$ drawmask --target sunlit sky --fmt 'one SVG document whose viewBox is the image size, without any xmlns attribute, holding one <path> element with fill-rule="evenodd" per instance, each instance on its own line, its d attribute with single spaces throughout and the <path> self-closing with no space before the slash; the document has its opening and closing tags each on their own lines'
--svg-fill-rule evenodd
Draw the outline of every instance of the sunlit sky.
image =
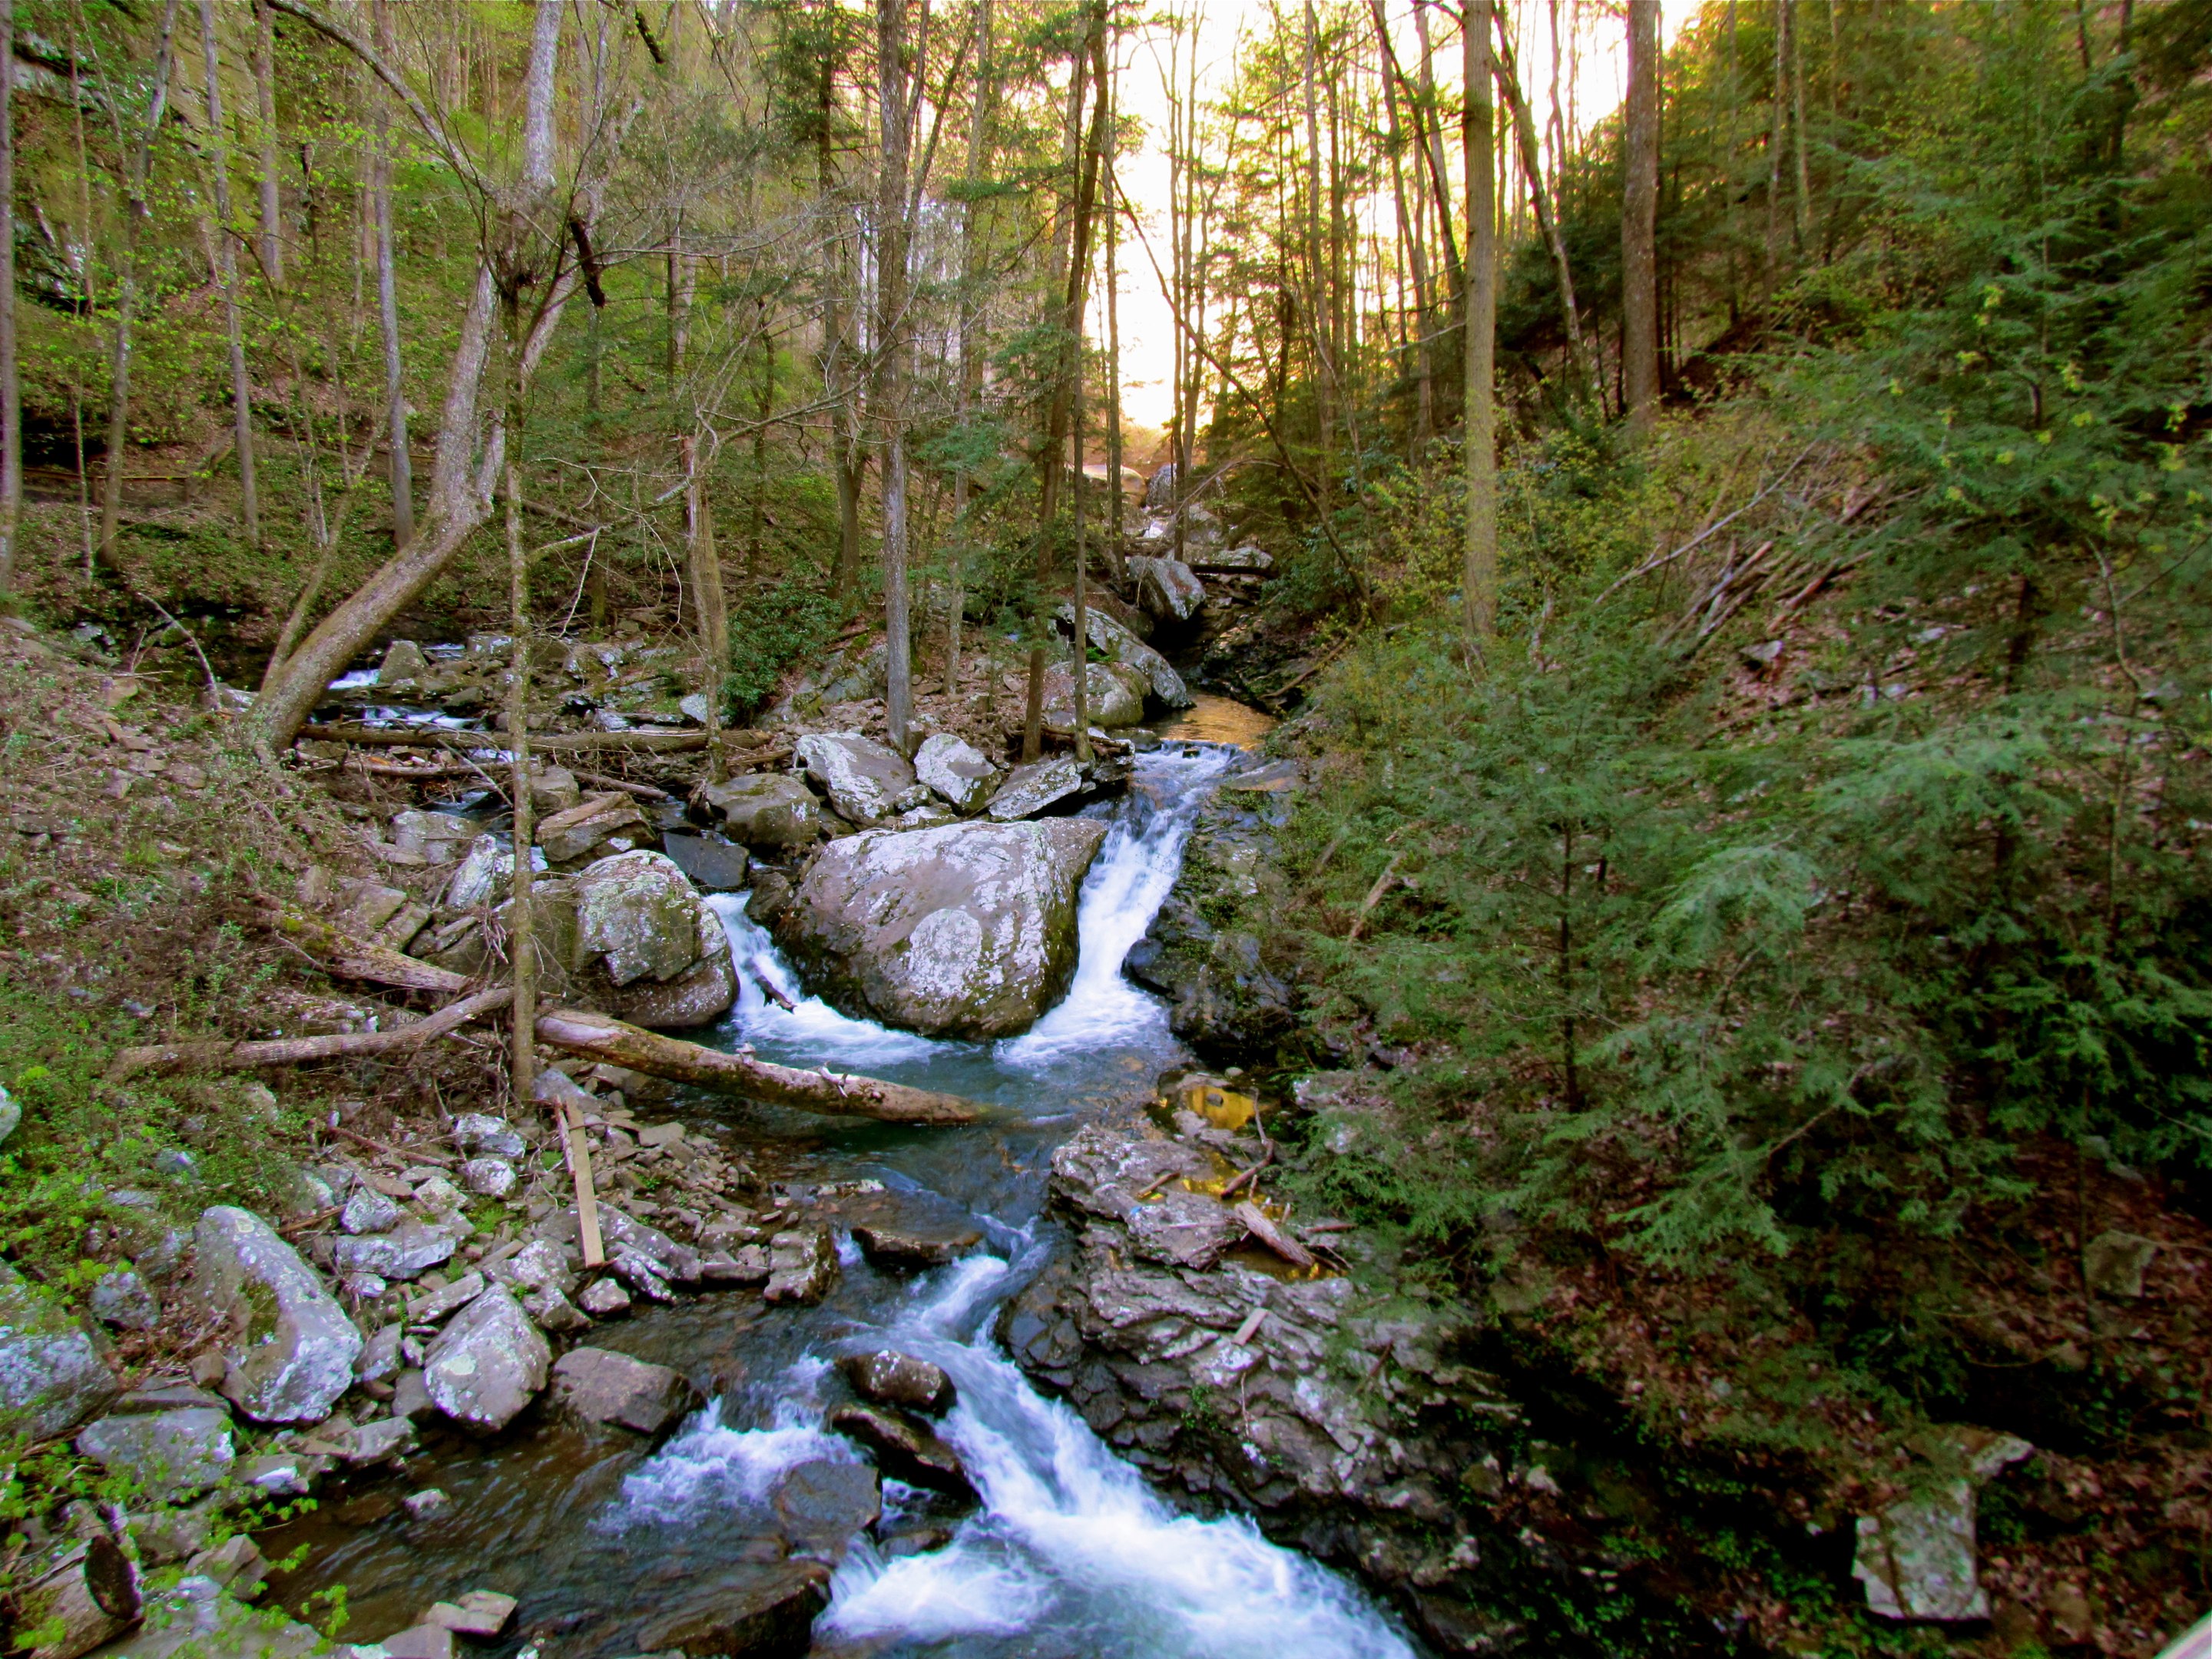
<svg viewBox="0 0 2212 1659">
<path fill-rule="evenodd" d="M 1120 160 L 1121 189 L 1141 217 L 1161 267 L 1168 265 L 1168 75 L 1172 46 L 1166 30 L 1156 28 L 1121 38 L 1121 106 L 1145 129 L 1141 149 Z M 1141 245 L 1125 234 L 1119 257 L 1118 309 L 1125 420 L 1164 428 L 1172 410 L 1173 315 Z M 1583 132 L 1615 112 L 1624 94 L 1625 25 L 1610 8 L 1559 0 L 1563 56 L 1580 47 L 1573 124 Z M 1201 96 L 1218 96 L 1231 79 L 1240 39 L 1267 30 L 1274 10 L 1295 24 L 1304 0 L 1181 0 L 1183 5 L 1203 6 L 1194 40 Z M 1551 58 L 1547 12 L 1532 3 L 1514 7 L 1522 82 L 1540 128 L 1547 119 Z M 1455 19 L 1432 7 L 1429 22 L 1438 84 L 1456 97 L 1462 47 Z M 1408 0 L 1389 0 L 1396 59 L 1408 76 L 1414 74 L 1419 52 Z M 1353 207 L 1364 228 L 1373 216 L 1386 241 L 1395 235 L 1395 218 L 1388 193 Z M 1665 39 L 1694 13 L 1691 0 L 1679 0 L 1662 15 Z M 1095 298 L 1088 330 L 1094 341 L 1106 337 L 1102 291 Z M 1459 142 L 1455 120 L 1450 129 L 1449 153 L 1456 167 Z"/>
</svg>

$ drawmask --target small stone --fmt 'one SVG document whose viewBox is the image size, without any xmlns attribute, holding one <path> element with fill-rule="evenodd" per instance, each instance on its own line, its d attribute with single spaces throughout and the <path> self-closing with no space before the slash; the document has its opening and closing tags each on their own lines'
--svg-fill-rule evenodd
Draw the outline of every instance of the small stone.
<svg viewBox="0 0 2212 1659">
<path fill-rule="evenodd" d="M 681 1123 L 672 1121 L 646 1126 L 637 1132 L 637 1144 L 641 1148 L 672 1147 L 684 1139 L 684 1127 Z"/>
<path fill-rule="evenodd" d="M 477 1112 L 458 1115 L 452 1123 L 452 1135 L 461 1151 L 513 1159 L 523 1157 L 527 1145 L 507 1119 Z"/>
<path fill-rule="evenodd" d="M 10 1138 L 21 1124 L 22 1115 L 21 1106 L 4 1086 L 0 1086 L 0 1144 L 3 1144 Z"/>
<path fill-rule="evenodd" d="M 611 1279 L 603 1278 L 586 1287 L 576 1299 L 576 1305 L 585 1313 L 595 1318 L 605 1318 L 626 1314 L 631 1307 L 631 1298 L 620 1284 Z"/>
<path fill-rule="evenodd" d="M 975 1494 L 957 1452 L 926 1425 L 898 1411 L 862 1406 L 841 1407 L 830 1418 L 830 1427 L 868 1447 L 875 1454 L 879 1468 L 892 1479 L 973 1501 Z"/>
<path fill-rule="evenodd" d="M 104 1322 L 121 1329 L 143 1330 L 152 1328 L 159 1321 L 161 1309 L 158 1299 L 137 1272 L 130 1268 L 117 1268 L 104 1275 L 93 1287 L 88 1298 L 92 1313 Z"/>
<path fill-rule="evenodd" d="M 465 1593 L 455 1601 L 436 1603 L 425 1613 L 423 1623 L 439 1626 L 457 1633 L 483 1638 L 496 1638 L 512 1618 L 518 1603 L 516 1598 L 496 1592 L 479 1589 Z"/>
<path fill-rule="evenodd" d="M 2144 1293 L 2144 1275 L 2159 1246 L 2154 1240 L 2124 1231 L 2108 1231 L 2091 1240 L 2083 1251 L 2083 1275 L 2090 1291 L 2113 1299 L 2139 1299 Z"/>
<path fill-rule="evenodd" d="M 664 1263 L 634 1249 L 618 1249 L 610 1263 L 613 1271 L 629 1289 L 653 1302 L 673 1302 L 674 1296 L 666 1281 L 666 1268 Z"/>
<path fill-rule="evenodd" d="M 416 1188 L 414 1196 L 417 1205 L 438 1216 L 447 1215 L 463 1207 L 466 1200 L 460 1189 L 442 1175 L 436 1175 L 423 1182 Z"/>
<path fill-rule="evenodd" d="M 340 1289 L 357 1304 L 369 1304 L 380 1300 L 389 1290 L 388 1281 L 374 1273 L 361 1272 L 349 1275 L 341 1280 Z"/>
<path fill-rule="evenodd" d="M 749 1285 L 764 1284 L 773 1269 L 769 1252 L 763 1244 L 746 1245 L 728 1255 L 711 1255 L 702 1258 L 702 1280 L 711 1285 Z"/>
<path fill-rule="evenodd" d="M 357 1235 L 386 1233 L 398 1223 L 402 1213 L 398 1204 L 389 1197 L 364 1184 L 347 1200 L 338 1219 L 345 1233 Z"/>
<path fill-rule="evenodd" d="M 955 1386 L 941 1368 L 931 1363 L 891 1350 L 848 1355 L 838 1361 L 841 1371 L 861 1397 L 878 1405 L 910 1407 L 935 1415 L 949 1411 L 956 1401 Z"/>
<path fill-rule="evenodd" d="M 457 1246 L 456 1235 L 446 1227 L 432 1227 L 409 1218 L 387 1232 L 340 1238 L 336 1242 L 333 1262 L 341 1273 L 367 1273 L 393 1280 L 410 1280 L 451 1258 Z"/>
<path fill-rule="evenodd" d="M 394 1394 L 389 1407 L 393 1417 L 416 1421 L 434 1410 L 436 1403 L 430 1395 L 422 1370 L 418 1366 L 410 1366 L 400 1372 L 394 1383 Z"/>
<path fill-rule="evenodd" d="M 515 1284 L 534 1288 L 551 1285 L 565 1285 L 568 1273 L 568 1260 L 559 1247 L 548 1240 L 537 1239 L 524 1246 L 506 1264 L 507 1274 Z"/>
<path fill-rule="evenodd" d="M 525 1310 L 541 1328 L 554 1334 L 567 1334 L 588 1328 L 592 1321 L 568 1298 L 559 1283 L 544 1285 L 529 1291 L 521 1300 Z"/>
<path fill-rule="evenodd" d="M 382 1638 L 379 1644 L 387 1659 L 453 1659 L 455 1651 L 453 1631 L 440 1626 L 422 1624 Z"/>
<path fill-rule="evenodd" d="M 419 1522 L 430 1520 L 446 1513 L 453 1507 L 452 1499 L 441 1489 L 433 1487 L 421 1490 L 410 1495 L 402 1500 L 402 1506 L 414 1520 Z"/>
<path fill-rule="evenodd" d="M 386 1417 L 356 1428 L 343 1442 L 344 1462 L 358 1468 L 408 1456 L 417 1448 L 417 1436 L 413 1420 L 404 1417 Z"/>
<path fill-rule="evenodd" d="M 437 1323 L 468 1304 L 484 1291 L 487 1280 L 481 1273 L 471 1272 L 447 1285 L 406 1304 L 406 1323 L 418 1327 Z"/>
<path fill-rule="evenodd" d="M 502 1199 L 513 1192 L 518 1182 L 517 1174 L 513 1165 L 502 1159 L 493 1157 L 482 1157 L 468 1160 L 461 1168 L 462 1181 L 470 1192 L 482 1197 Z"/>
<path fill-rule="evenodd" d="M 367 1339 L 356 1366 L 356 1378 L 365 1382 L 386 1382 L 396 1376 L 401 1367 L 400 1345 L 404 1335 L 404 1325 L 395 1322 L 381 1328 Z"/>
<path fill-rule="evenodd" d="M 778 1232 L 770 1243 L 770 1275 L 763 1293 L 768 1302 L 819 1302 L 839 1279 L 841 1269 L 835 1243 L 827 1227 L 816 1227 Z"/>
<path fill-rule="evenodd" d="M 790 1470 L 773 1493 L 772 1501 L 786 1537 L 794 1552 L 820 1557 L 834 1563 L 842 1559 L 854 1539 L 876 1523 L 882 1513 L 880 1483 L 876 1472 L 865 1465 L 821 1460 L 803 1463 Z"/>
<path fill-rule="evenodd" d="M 266 1575 L 270 1565 L 251 1538 L 240 1533 L 213 1547 L 196 1553 L 186 1564 L 186 1574 L 205 1577 L 240 1599 L 248 1597 Z"/>
</svg>

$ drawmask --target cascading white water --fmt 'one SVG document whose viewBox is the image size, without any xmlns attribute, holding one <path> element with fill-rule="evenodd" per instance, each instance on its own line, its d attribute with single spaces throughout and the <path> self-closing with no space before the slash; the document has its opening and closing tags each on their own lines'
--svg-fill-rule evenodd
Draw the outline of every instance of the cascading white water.
<svg viewBox="0 0 2212 1659">
<path fill-rule="evenodd" d="M 992 1313 L 1044 1260 L 1036 1229 L 992 1224 L 1006 1255 L 968 1256 L 854 1318 L 843 1308 L 807 1354 L 744 1397 L 712 1405 L 624 1480 L 622 1497 L 598 1524 L 615 1528 L 672 1524 L 687 1514 L 760 1512 L 782 1473 L 812 1459 L 851 1459 L 850 1448 L 818 1431 L 828 1354 L 886 1346 L 933 1361 L 954 1379 L 960 1398 L 941 1430 L 960 1453 L 983 1501 L 941 1550 L 888 1559 L 863 1540 L 839 1568 L 821 1630 L 878 1654 L 898 1652 L 1105 1656 L 1252 1656 L 1252 1659 L 1389 1659 L 1411 1649 L 1347 1582 L 1298 1553 L 1272 1545 L 1243 1516 L 1208 1521 L 1176 1514 L 1070 1409 L 1040 1395 L 985 1334 Z M 1060 1091 L 1039 1086 L 1077 1063 L 1116 1054 L 1159 1056 L 1173 1052 L 1162 1005 L 1122 977 L 1121 963 L 1172 888 L 1198 809 L 1237 754 L 1209 746 L 1144 756 L 1080 895 L 1079 963 L 1066 996 L 1028 1033 L 992 1046 L 933 1042 L 847 1016 L 803 993 L 767 935 L 744 916 L 743 895 L 710 898 L 729 936 L 741 983 L 736 1034 L 780 1055 L 859 1069 L 963 1067 L 970 1085 L 987 1072 L 1002 1099 L 1058 1108 Z M 787 1011 L 762 992 L 764 981 L 797 1005 Z"/>
</svg>

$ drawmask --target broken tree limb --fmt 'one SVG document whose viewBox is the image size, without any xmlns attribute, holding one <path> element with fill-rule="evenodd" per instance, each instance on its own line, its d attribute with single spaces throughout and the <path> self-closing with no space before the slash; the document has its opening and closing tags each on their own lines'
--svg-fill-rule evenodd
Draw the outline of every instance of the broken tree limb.
<svg viewBox="0 0 2212 1659">
<path fill-rule="evenodd" d="M 1292 1267 L 1310 1270 L 1317 1264 L 1312 1253 L 1267 1217 L 1256 1205 L 1248 1200 L 1237 1204 L 1233 1212 L 1238 1222 L 1244 1225 L 1252 1237 Z"/>
<path fill-rule="evenodd" d="M 255 914 L 255 921 L 292 942 L 333 974 L 401 988 L 459 994 L 469 991 L 471 982 L 467 976 L 345 933 L 324 919 L 282 902 L 267 902 Z"/>
<path fill-rule="evenodd" d="M 143 1073 L 290 1065 L 336 1058 L 404 1052 L 421 1047 L 473 1020 L 505 1008 L 512 993 L 502 986 L 465 998 L 425 1018 L 392 1030 L 246 1042 L 200 1042 L 128 1048 L 118 1052 L 105 1077 L 109 1084 L 118 1084 Z"/>
<path fill-rule="evenodd" d="M 598 1013 L 559 1007 L 541 1012 L 536 1029 L 539 1042 L 569 1053 L 668 1079 L 810 1111 L 921 1125 L 959 1125 L 981 1121 L 985 1109 L 969 1100 L 856 1075 L 801 1070 L 710 1048 L 648 1030 Z"/>
<path fill-rule="evenodd" d="M 459 731 L 421 727 L 384 727 L 342 723 L 303 726 L 296 734 L 299 740 L 309 739 L 373 747 L 437 747 L 469 750 L 504 748 L 504 732 L 487 731 Z M 630 750 L 659 753 L 705 749 L 708 738 L 704 732 L 655 730 L 607 732 L 531 733 L 530 744 L 532 750 L 568 751 Z"/>
</svg>

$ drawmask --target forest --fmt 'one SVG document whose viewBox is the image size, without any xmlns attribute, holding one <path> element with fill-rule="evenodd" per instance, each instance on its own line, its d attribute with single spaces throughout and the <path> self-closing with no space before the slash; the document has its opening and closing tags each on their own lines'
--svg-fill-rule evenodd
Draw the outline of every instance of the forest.
<svg viewBox="0 0 2212 1659">
<path fill-rule="evenodd" d="M 815 1652 L 1445 1653 L 2198 1655 L 2212 1583 L 2212 0 L 0 0 L 0 797 L 14 827 L 0 853 L 0 1302 L 26 1282 L 118 1344 L 118 1389 L 199 1385 L 210 1324 L 118 1325 L 95 1287 L 150 1254 L 88 1193 L 266 1208 L 312 1142 L 412 1182 L 476 1109 L 554 1126 L 520 1158 L 599 1268 L 586 1134 L 623 1170 L 644 1073 L 834 1113 L 859 1083 L 891 1122 L 960 1122 L 977 1074 L 860 1047 L 579 1035 L 564 998 L 612 1026 L 698 1026 L 580 989 L 598 913 L 556 837 L 595 799 L 592 857 L 665 844 L 738 950 L 722 1010 L 806 1005 L 973 1044 L 1053 1027 L 923 1019 L 792 918 L 885 826 L 937 836 L 984 811 L 925 763 L 960 747 L 1008 800 L 1035 765 L 1072 768 L 1039 835 L 1142 801 L 1195 830 L 1116 949 L 1172 1014 L 1179 1089 L 1257 1104 L 1168 1138 L 1213 1149 L 1254 1259 L 1354 1282 L 1373 1320 L 1456 1321 L 1419 1443 L 1443 1448 L 1358 1515 L 1237 1484 L 1231 1382 L 1174 1383 L 1179 1450 L 1102 1420 L 1078 1361 L 1025 1359 L 1022 1289 L 993 1340 L 1187 1510 L 1342 1572 L 1380 1624 L 1097 1638 L 1098 1647 L 959 1645 L 1088 1625 L 918 1625 L 879 1607 L 921 1553 L 823 1572 Z M 155 1569 L 117 1460 L 25 1422 L 2 1363 L 11 1627 L 37 1659 L 156 1651 L 47 1592 L 58 1538 Z M 1209 805 L 1145 768 L 1156 714 L 1194 701 L 1273 728 Z M 782 1275 L 796 1181 L 871 1175 L 743 1120 L 723 1153 Z M 1106 1206 L 1066 1161 L 1091 1132 L 1009 1153 L 1079 1239 L 1178 1190 L 1169 1179 Z M 488 790 L 504 862 L 468 904 L 446 882 L 434 778 Z M 347 1594 L 299 1563 L 338 1536 L 303 1496 L 267 1547 L 287 1607 Z M 161 703 L 185 775 L 152 816 L 139 726 Z M 547 1659 L 627 1652 L 611 1626 L 570 1638 L 515 1584 Z M 484 1264 L 544 1218 L 500 1190 L 476 1223 Z M 1046 978 L 1078 1004 L 1077 865 Z M 679 856 L 685 811 L 744 872 L 717 885 Z M 686 1653 L 806 1652 L 806 1622 L 748 1647 L 723 1624 Z M 362 1334 L 419 1286 L 340 1287 Z M 854 876 L 859 914 L 942 878 Z M 324 1170 L 313 1226 L 368 1233 Z M 246 1073 L 276 1086 L 268 1134 L 237 1115 Z M 316 1036 L 301 977 L 356 1012 Z M 1096 1238 L 1035 1282 L 1121 1264 Z M 801 829 L 740 834 L 772 795 Z"/>
</svg>

